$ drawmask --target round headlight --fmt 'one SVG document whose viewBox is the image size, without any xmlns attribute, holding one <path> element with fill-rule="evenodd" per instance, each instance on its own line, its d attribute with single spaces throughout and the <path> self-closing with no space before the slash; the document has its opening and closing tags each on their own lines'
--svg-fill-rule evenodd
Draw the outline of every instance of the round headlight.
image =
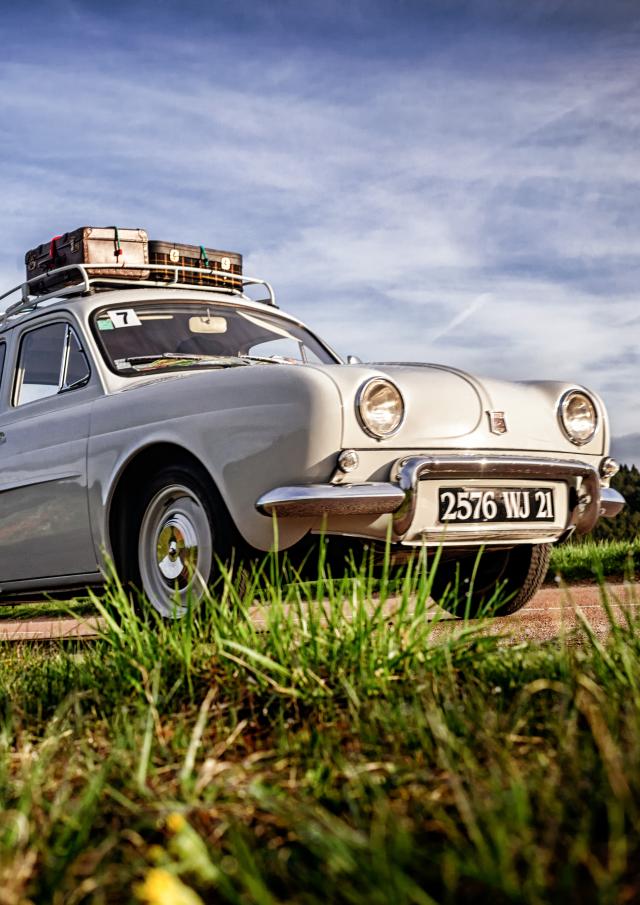
<svg viewBox="0 0 640 905">
<path fill-rule="evenodd" d="M 598 423 L 598 417 L 594 402 L 587 394 L 581 391 L 571 390 L 564 394 L 559 403 L 559 416 L 561 425 L 569 440 L 579 446 L 588 443 L 593 437 L 596 431 Z"/>
<path fill-rule="evenodd" d="M 389 381 L 379 378 L 374 378 L 363 385 L 359 390 L 356 408 L 361 425 L 368 434 L 377 438 L 385 438 L 394 434 L 398 429 L 404 417 L 404 402 L 399 390 Z"/>
</svg>

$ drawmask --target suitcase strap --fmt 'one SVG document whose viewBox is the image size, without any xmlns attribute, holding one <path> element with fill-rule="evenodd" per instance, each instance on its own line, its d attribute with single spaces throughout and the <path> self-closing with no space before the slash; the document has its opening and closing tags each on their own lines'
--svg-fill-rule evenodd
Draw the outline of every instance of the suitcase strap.
<svg viewBox="0 0 640 905">
<path fill-rule="evenodd" d="M 58 258 L 57 241 L 61 239 L 63 235 L 58 235 L 53 237 L 50 241 L 49 248 L 49 256 L 50 260 Z"/>
<path fill-rule="evenodd" d="M 115 248 L 114 252 L 116 258 L 122 255 L 122 250 L 119 237 L 119 232 L 117 226 L 113 226 L 114 234 L 114 238 Z"/>
<path fill-rule="evenodd" d="M 210 267 L 210 263 L 206 251 L 205 247 L 202 244 L 200 247 L 200 259 L 204 262 L 205 266 L 205 267 L 209 268 Z"/>
</svg>

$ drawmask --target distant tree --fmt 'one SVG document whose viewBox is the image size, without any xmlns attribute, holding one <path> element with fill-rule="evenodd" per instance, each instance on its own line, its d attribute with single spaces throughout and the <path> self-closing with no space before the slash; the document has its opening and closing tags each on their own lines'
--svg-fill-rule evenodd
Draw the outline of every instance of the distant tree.
<svg viewBox="0 0 640 905">
<path fill-rule="evenodd" d="M 595 539 L 606 540 L 629 540 L 640 537 L 640 472 L 635 465 L 630 466 L 622 465 L 620 471 L 611 481 L 611 486 L 617 490 L 625 497 L 626 505 L 620 514 L 613 519 L 601 519 L 591 536 Z"/>
</svg>

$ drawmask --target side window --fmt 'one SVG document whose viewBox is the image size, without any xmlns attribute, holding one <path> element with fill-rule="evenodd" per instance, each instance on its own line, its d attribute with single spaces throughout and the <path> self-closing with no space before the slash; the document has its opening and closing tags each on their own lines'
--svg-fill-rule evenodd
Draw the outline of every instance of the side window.
<svg viewBox="0 0 640 905">
<path fill-rule="evenodd" d="M 72 328 L 64 323 L 55 323 L 31 330 L 24 335 L 21 343 L 14 395 L 14 405 L 18 406 L 54 395 L 67 389 L 71 389 L 86 383 L 90 375 L 88 363 Z"/>
<path fill-rule="evenodd" d="M 6 344 L 3 339 L 0 343 L 0 381 L 1 383 L 3 373 L 6 354 Z"/>
<path fill-rule="evenodd" d="M 73 329 L 69 326 L 67 341 L 67 354 L 66 371 L 63 378 L 61 389 L 65 390 L 69 390 L 85 384 L 88 380 L 90 376 L 90 371 L 88 362 Z"/>
</svg>

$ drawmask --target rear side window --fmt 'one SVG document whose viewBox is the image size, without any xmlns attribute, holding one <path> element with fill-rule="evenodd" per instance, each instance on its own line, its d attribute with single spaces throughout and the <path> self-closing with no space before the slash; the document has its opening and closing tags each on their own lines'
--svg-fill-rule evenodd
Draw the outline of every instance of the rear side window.
<svg viewBox="0 0 640 905">
<path fill-rule="evenodd" d="M 0 341 L 0 382 L 1 382 L 4 366 L 6 354 L 6 344 L 4 341 Z"/>
<path fill-rule="evenodd" d="M 88 380 L 90 375 L 89 365 L 74 330 L 67 323 L 54 323 L 30 331 L 22 338 L 14 397 L 14 405 L 18 406 L 54 395 L 85 384 Z"/>
</svg>

